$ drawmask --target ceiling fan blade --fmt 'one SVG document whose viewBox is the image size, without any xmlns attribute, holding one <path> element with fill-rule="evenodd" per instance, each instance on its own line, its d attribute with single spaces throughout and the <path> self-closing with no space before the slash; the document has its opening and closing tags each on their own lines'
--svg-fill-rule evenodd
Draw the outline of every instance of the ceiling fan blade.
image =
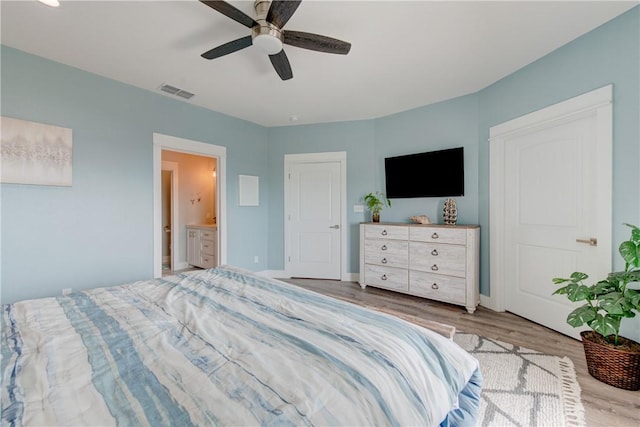
<svg viewBox="0 0 640 427">
<path fill-rule="evenodd" d="M 274 68 L 282 80 L 287 80 L 293 78 L 292 70 L 288 59 L 283 49 L 278 54 L 268 55 Z"/>
<path fill-rule="evenodd" d="M 249 28 L 259 25 L 255 20 L 230 4 L 224 1 L 208 1 L 200 0 L 201 2 L 224 15 Z"/>
<path fill-rule="evenodd" d="M 326 53 L 341 54 L 345 55 L 350 52 L 351 44 L 347 42 L 333 38 L 316 34 L 297 31 L 291 31 L 285 30 L 283 43 L 306 49 L 318 51 Z"/>
<path fill-rule="evenodd" d="M 252 36 L 246 36 L 239 39 L 235 40 L 229 42 L 212 49 L 206 52 L 201 55 L 203 58 L 211 60 L 243 49 L 252 45 Z"/>
<path fill-rule="evenodd" d="M 286 0 L 275 0 L 271 3 L 266 19 L 267 21 L 275 25 L 279 28 L 282 28 L 288 21 L 294 13 L 300 4 L 301 0 L 292 1 Z"/>
</svg>

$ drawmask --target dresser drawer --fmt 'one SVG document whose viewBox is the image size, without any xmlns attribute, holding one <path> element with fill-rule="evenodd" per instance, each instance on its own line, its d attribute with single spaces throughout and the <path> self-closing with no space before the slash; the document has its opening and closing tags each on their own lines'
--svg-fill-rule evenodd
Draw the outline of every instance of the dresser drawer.
<svg viewBox="0 0 640 427">
<path fill-rule="evenodd" d="M 416 271 L 410 271 L 410 286 L 411 292 L 417 295 L 450 303 L 464 305 L 466 304 L 465 291 L 466 281 L 460 278 L 440 275 Z"/>
<path fill-rule="evenodd" d="M 408 247 L 409 245 L 407 241 L 402 241 L 378 239 L 365 240 L 365 263 L 374 264 L 385 265 L 404 268 L 407 268 L 408 264 Z"/>
<path fill-rule="evenodd" d="M 408 240 L 409 234 L 409 227 L 407 226 L 374 225 L 365 225 L 365 239 L 389 239 Z"/>
<path fill-rule="evenodd" d="M 364 275 L 366 284 L 377 287 L 383 287 L 391 290 L 407 292 L 408 290 L 408 270 L 399 268 L 390 267 L 386 267 L 375 265 L 365 264 L 365 268 Z"/>
<path fill-rule="evenodd" d="M 213 240 L 201 240 L 201 254 L 206 255 L 215 255 L 215 245 Z"/>
<path fill-rule="evenodd" d="M 431 242 L 465 245 L 466 243 L 466 230 L 459 228 L 435 227 L 422 227 L 416 226 L 410 228 L 410 240 L 415 241 Z"/>
<path fill-rule="evenodd" d="M 416 242 L 411 241 L 409 251 L 409 268 L 417 270 L 425 271 L 430 273 L 457 276 L 462 278 L 466 277 L 466 248 L 462 246 L 430 243 Z"/>
</svg>

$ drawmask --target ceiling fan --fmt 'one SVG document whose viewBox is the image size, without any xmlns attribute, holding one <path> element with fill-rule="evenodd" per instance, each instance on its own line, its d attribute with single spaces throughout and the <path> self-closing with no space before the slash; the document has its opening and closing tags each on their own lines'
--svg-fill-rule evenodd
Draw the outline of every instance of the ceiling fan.
<svg viewBox="0 0 640 427">
<path fill-rule="evenodd" d="M 255 20 L 227 2 L 223 1 L 200 1 L 213 9 L 251 29 L 251 35 L 234 40 L 214 48 L 202 54 L 203 58 L 211 60 L 240 50 L 253 45 L 257 46 L 268 55 L 274 68 L 282 80 L 292 79 L 293 75 L 289 61 L 283 48 L 283 44 L 326 53 L 340 54 L 344 55 L 348 53 L 351 47 L 350 43 L 326 36 L 304 32 L 283 29 L 302 1 L 282 0 L 256 0 L 254 6 L 257 18 Z"/>
</svg>

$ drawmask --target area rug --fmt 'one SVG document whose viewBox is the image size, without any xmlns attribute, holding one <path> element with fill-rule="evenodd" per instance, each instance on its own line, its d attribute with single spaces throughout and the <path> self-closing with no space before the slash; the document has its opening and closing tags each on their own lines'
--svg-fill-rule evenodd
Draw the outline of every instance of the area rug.
<svg viewBox="0 0 640 427">
<path fill-rule="evenodd" d="M 483 377 L 483 388 L 479 411 L 478 426 L 512 426 L 531 427 L 535 426 L 556 427 L 585 427 L 584 408 L 580 399 L 581 390 L 576 378 L 573 362 L 567 357 L 561 358 L 485 337 L 457 332 L 453 340 L 478 359 Z"/>
</svg>

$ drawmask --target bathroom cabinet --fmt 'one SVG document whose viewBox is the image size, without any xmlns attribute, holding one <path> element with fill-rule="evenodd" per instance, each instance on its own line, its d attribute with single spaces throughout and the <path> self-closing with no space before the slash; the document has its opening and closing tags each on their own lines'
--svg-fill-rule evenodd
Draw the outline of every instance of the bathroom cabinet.
<svg viewBox="0 0 640 427">
<path fill-rule="evenodd" d="M 187 233 L 187 263 L 193 266 L 204 268 L 212 268 L 217 266 L 217 227 L 213 225 L 186 225 Z"/>
</svg>

